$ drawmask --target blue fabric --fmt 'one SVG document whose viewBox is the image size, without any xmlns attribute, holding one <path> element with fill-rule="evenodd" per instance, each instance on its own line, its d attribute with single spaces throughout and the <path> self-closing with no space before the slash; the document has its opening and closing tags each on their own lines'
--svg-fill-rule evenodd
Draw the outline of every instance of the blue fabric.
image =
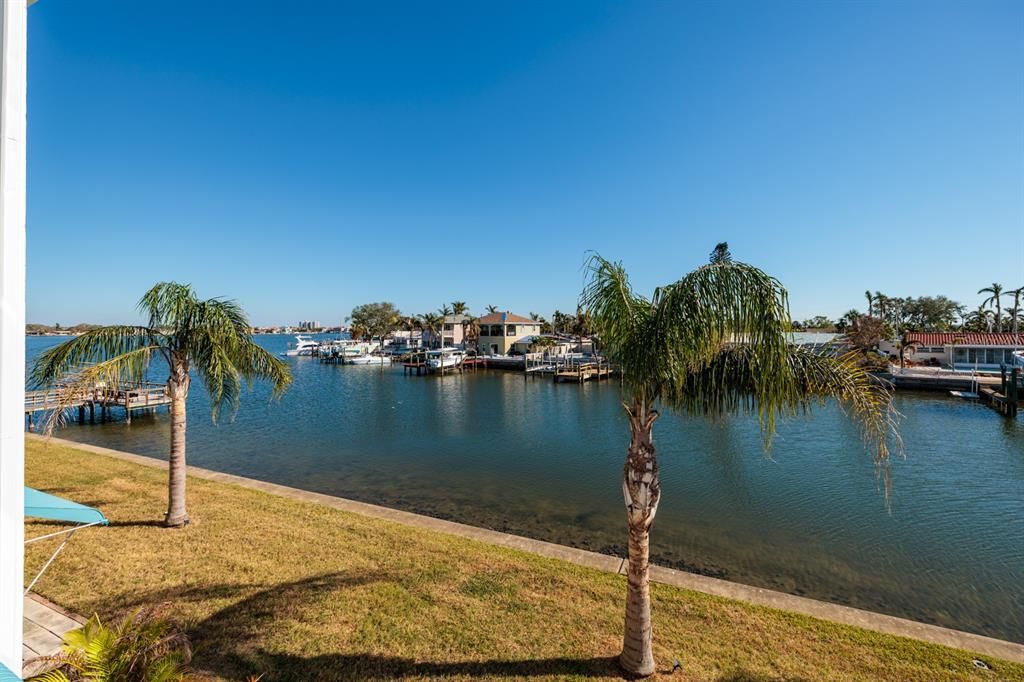
<svg viewBox="0 0 1024 682">
<path fill-rule="evenodd" d="M 80 504 L 27 487 L 24 488 L 24 516 L 38 518 L 82 524 L 99 523 L 105 526 L 108 522 L 104 515 L 97 509 Z"/>
<path fill-rule="evenodd" d="M 21 682 L 21 678 L 17 675 L 10 671 L 7 667 L 0 663 L 0 682 Z"/>
</svg>

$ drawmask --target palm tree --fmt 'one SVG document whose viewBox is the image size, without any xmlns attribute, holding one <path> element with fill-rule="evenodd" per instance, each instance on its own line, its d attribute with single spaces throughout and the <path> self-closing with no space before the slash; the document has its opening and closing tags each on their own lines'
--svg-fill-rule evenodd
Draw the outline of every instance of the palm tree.
<svg viewBox="0 0 1024 682">
<path fill-rule="evenodd" d="M 991 286 L 980 289 L 977 294 L 990 294 L 990 296 L 982 302 L 982 306 L 995 307 L 995 312 L 996 332 L 1002 332 L 1002 326 L 1001 298 L 1004 294 L 1003 285 L 994 282 Z"/>
<path fill-rule="evenodd" d="M 874 299 L 870 290 L 866 290 L 865 295 L 867 302 L 867 315 L 871 316 L 873 312 L 873 307 L 872 307 Z"/>
<path fill-rule="evenodd" d="M 624 467 L 623 490 L 627 512 L 628 538 L 627 597 L 623 648 L 619 661 L 630 675 L 650 675 L 654 670 L 648 570 L 650 530 L 661 496 L 653 429 L 659 403 L 691 414 L 720 415 L 740 411 L 756 412 L 768 445 L 777 415 L 799 413 L 834 396 L 860 422 L 866 441 L 871 443 L 880 474 L 884 474 L 888 501 L 888 437 L 895 433 L 895 416 L 888 388 L 858 366 L 853 356 L 834 357 L 790 346 L 786 332 L 790 323 L 786 292 L 779 282 L 756 268 L 725 257 L 697 269 L 676 282 L 657 289 L 649 300 L 633 291 L 623 266 L 593 255 L 587 263 L 588 282 L 581 296 L 581 307 L 590 314 L 605 352 L 620 371 L 626 397 L 623 404 L 632 434 Z"/>
<path fill-rule="evenodd" d="M 1024 295 L 1024 287 L 1019 288 L 1007 291 L 1004 295 L 1013 296 L 1013 305 L 1008 310 L 1009 321 L 1011 325 L 1011 329 L 1013 333 L 1017 333 L 1019 329 L 1019 323 L 1021 319 L 1021 300 Z"/>
<path fill-rule="evenodd" d="M 192 678 L 188 666 L 192 656 L 192 647 L 186 634 L 163 616 L 165 604 L 147 609 L 137 609 L 109 626 L 105 625 L 96 614 L 80 628 L 67 632 L 61 653 L 50 659 L 58 668 L 33 678 L 30 682 L 173 682 Z"/>
<path fill-rule="evenodd" d="M 170 282 L 156 284 L 141 299 L 138 309 L 149 316 L 146 326 L 116 325 L 96 328 L 41 354 L 33 366 L 32 379 L 42 387 L 68 379 L 72 382 L 62 400 L 72 403 L 76 395 L 101 383 L 113 388 L 143 381 L 153 356 L 161 356 L 170 370 L 166 388 L 171 398 L 171 429 L 169 467 L 168 506 L 164 521 L 166 526 L 179 527 L 189 522 L 186 506 L 186 409 L 192 369 L 201 378 L 210 396 L 214 421 L 225 404 L 234 412 L 238 407 L 242 381 L 263 378 L 271 380 L 275 396 L 280 396 L 292 380 L 288 365 L 253 341 L 245 313 L 235 301 L 217 298 L 198 300 L 191 286 Z M 48 427 L 51 432 L 64 409 L 54 411 Z"/>
<path fill-rule="evenodd" d="M 424 313 L 419 318 L 421 327 L 431 335 L 431 346 L 436 341 L 440 347 L 440 331 L 442 327 L 444 318 L 439 313 Z"/>
<path fill-rule="evenodd" d="M 480 333 L 480 326 L 478 322 L 478 318 L 467 316 L 461 321 L 463 336 L 463 345 L 466 350 L 473 349 L 478 349 L 478 345 Z"/>
<path fill-rule="evenodd" d="M 977 331 L 986 331 L 991 332 L 993 327 L 993 321 L 994 313 L 981 304 L 977 309 L 969 313 L 965 319 L 965 326 Z"/>
<path fill-rule="evenodd" d="M 877 315 L 883 322 L 886 322 L 889 310 L 890 299 L 885 295 L 880 292 L 876 291 L 874 295 L 875 306 Z"/>
<path fill-rule="evenodd" d="M 466 302 L 462 301 L 452 301 L 451 306 L 452 314 L 456 315 L 460 315 L 465 314 L 468 309 Z"/>
<path fill-rule="evenodd" d="M 497 306 L 493 305 L 489 305 L 485 307 L 487 308 L 486 309 L 489 314 L 493 314 L 499 312 L 499 308 Z"/>
</svg>

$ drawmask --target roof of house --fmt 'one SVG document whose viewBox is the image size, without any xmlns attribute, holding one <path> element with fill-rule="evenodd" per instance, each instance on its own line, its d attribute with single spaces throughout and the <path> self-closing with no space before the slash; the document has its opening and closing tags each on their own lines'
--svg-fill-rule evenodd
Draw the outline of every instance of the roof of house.
<svg viewBox="0 0 1024 682">
<path fill-rule="evenodd" d="M 499 324 L 503 323 L 518 324 L 540 324 L 540 321 L 528 318 L 508 312 L 503 313 L 497 312 L 480 317 L 477 322 L 481 324 Z"/>
<path fill-rule="evenodd" d="M 996 332 L 992 333 L 984 332 L 911 332 L 906 334 L 906 343 L 916 343 L 929 346 L 956 345 L 991 346 L 1024 346 L 1024 332 L 1015 333 L 1009 332 Z"/>
<path fill-rule="evenodd" d="M 443 318 L 443 323 L 458 323 L 460 324 L 465 321 L 472 320 L 471 316 L 463 313 L 458 314 L 452 314 L 448 315 Z"/>
</svg>

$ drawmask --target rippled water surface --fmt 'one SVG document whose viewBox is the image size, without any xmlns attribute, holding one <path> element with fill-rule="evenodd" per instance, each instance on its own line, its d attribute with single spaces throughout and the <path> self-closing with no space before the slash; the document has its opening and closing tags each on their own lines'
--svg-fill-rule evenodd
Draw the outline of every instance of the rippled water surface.
<svg viewBox="0 0 1024 682">
<path fill-rule="evenodd" d="M 871 463 L 855 429 L 834 405 L 781 425 L 770 457 L 764 454 L 755 419 L 739 417 L 717 422 L 666 414 L 654 426 L 661 460 L 663 498 L 651 539 L 656 562 L 737 581 L 1024 642 L 1024 419 L 1006 420 L 988 408 L 934 394 L 899 394 L 906 457 L 893 462 L 894 508 L 888 513 Z M 400 369 L 321 365 L 308 358 L 292 358 L 296 382 L 281 401 L 270 403 L 266 386 L 255 386 L 233 423 L 211 424 L 207 398 L 195 382 L 189 405 L 189 462 L 195 465 L 423 513 L 609 553 L 623 554 L 625 533 L 620 477 L 628 435 L 616 383 L 560 385 L 499 370 L 441 377 L 405 377 Z M 166 459 L 169 425 L 163 412 L 125 422 L 65 427 L 60 436 Z M 276 352 L 284 349 L 288 337 L 266 336 L 259 341 Z M 55 340 L 29 337 L 29 357 Z"/>
</svg>

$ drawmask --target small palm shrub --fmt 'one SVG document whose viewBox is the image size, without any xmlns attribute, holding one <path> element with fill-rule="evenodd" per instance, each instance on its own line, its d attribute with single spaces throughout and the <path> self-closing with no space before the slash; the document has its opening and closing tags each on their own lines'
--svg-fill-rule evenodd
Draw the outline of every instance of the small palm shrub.
<svg viewBox="0 0 1024 682">
<path fill-rule="evenodd" d="M 81 628 L 66 633 L 62 653 L 49 660 L 58 667 L 31 679 L 33 682 L 177 682 L 188 679 L 192 650 L 187 636 L 164 616 L 166 604 L 151 608 L 136 610 L 109 626 L 105 625 L 96 614 Z"/>
</svg>

